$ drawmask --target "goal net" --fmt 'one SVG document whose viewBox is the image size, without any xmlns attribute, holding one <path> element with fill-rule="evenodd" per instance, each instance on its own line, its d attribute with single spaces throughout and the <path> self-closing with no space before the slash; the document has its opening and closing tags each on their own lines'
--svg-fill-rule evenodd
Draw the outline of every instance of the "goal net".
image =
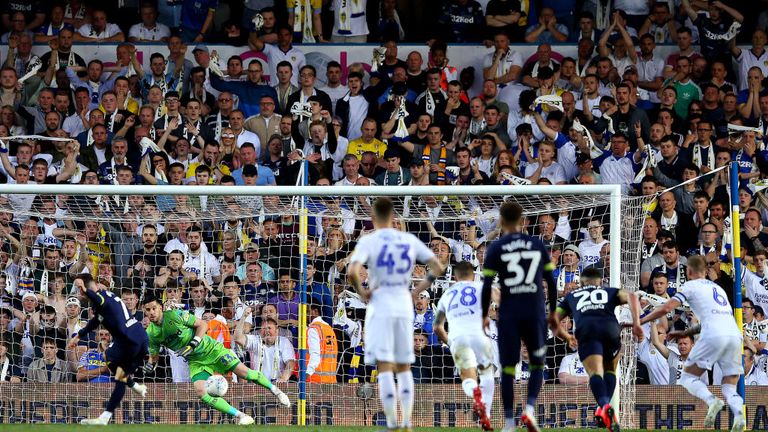
<svg viewBox="0 0 768 432">
<path fill-rule="evenodd" d="M 449 270 L 414 305 L 415 339 L 399 342 L 414 344 L 418 358 L 412 369 L 417 383 L 414 426 L 473 426 L 476 422 L 447 348 L 439 343 L 432 327 L 434 306 L 451 282 L 451 265 L 466 260 L 476 266 L 479 281 L 486 246 L 498 236 L 498 206 L 507 199 L 522 204 L 526 214 L 525 231 L 541 237 L 556 263 L 558 292 L 572 290 L 582 269 L 591 265 L 604 271 L 605 282 L 634 291 L 639 281 L 638 251 L 643 217 L 640 199 L 621 197 L 614 186 L 370 187 L 156 187 L 5 185 L 0 187 L 0 219 L 2 278 L 2 311 L 8 315 L 10 330 L 0 336 L 11 365 L 6 372 L 22 382 L 0 385 L 0 422 L 74 422 L 99 415 L 112 389 L 104 363 L 104 350 L 111 336 L 101 328 L 68 350 L 68 339 L 92 316 L 88 305 L 72 296 L 72 279 L 78 272 L 92 273 L 98 283 L 120 295 L 128 310 L 144 322 L 140 301 L 150 295 L 159 298 L 167 308 L 183 309 L 208 323 L 208 334 L 233 350 L 247 366 L 263 372 L 291 397 L 292 409 L 280 408 L 272 395 L 256 385 L 233 380 L 225 399 L 263 424 L 383 425 L 384 417 L 377 397 L 375 368 L 366 364 L 362 340 L 366 306 L 355 293 L 346 276 L 348 259 L 359 237 L 372 229 L 370 209 L 375 196 L 390 195 L 396 206 L 397 228 L 413 233 L 429 246 Z M 114 420 L 123 423 L 226 423 L 232 420 L 201 403 L 191 387 L 187 363 L 170 351 L 162 351 L 156 372 L 137 372 L 137 381 L 151 384 L 144 400 L 128 392 Z M 552 338 L 548 343 L 546 379 L 539 401 L 539 423 L 553 427 L 590 427 L 594 405 L 582 365 L 563 342 Z M 632 338 L 625 331 L 618 396 L 623 426 L 633 426 L 635 354 Z M 322 361 L 318 364 L 305 353 L 306 327 L 312 325 L 323 336 Z M 528 375 L 525 351 L 517 376 L 517 413 L 521 413 Z M 329 327 L 321 327 L 302 314 L 305 303 L 311 307 Z M 497 423 L 503 416 L 498 386 L 491 416 Z M 415 267 L 415 284 L 427 274 L 424 266 Z M 309 367 L 314 373 L 303 381 L 301 372 Z"/>
</svg>

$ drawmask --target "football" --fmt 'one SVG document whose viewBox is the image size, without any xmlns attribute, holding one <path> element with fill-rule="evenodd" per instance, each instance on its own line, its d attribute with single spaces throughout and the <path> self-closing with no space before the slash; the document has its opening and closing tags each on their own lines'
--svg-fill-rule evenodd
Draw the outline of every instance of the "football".
<svg viewBox="0 0 768 432">
<path fill-rule="evenodd" d="M 224 376 L 220 375 L 212 375 L 207 379 L 206 386 L 206 390 L 209 395 L 216 397 L 221 397 L 225 395 L 228 389 L 228 381 Z"/>
</svg>

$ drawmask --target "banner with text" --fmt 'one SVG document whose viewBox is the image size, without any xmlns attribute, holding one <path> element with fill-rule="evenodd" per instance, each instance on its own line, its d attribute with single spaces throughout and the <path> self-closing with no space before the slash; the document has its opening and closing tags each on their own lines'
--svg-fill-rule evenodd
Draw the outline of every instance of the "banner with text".
<svg viewBox="0 0 768 432">
<path fill-rule="evenodd" d="M 0 383 L 0 423 L 78 423 L 82 418 L 99 416 L 112 390 L 112 384 L 18 384 Z M 147 397 L 142 399 L 129 392 L 115 415 L 116 423 L 212 424 L 230 423 L 232 419 L 202 404 L 189 384 L 150 384 Z M 375 387 L 368 384 L 322 385 L 308 383 L 307 423 L 318 425 L 385 425 Z M 703 429 L 703 419 L 706 413 L 706 405 L 692 397 L 681 386 L 637 386 L 634 417 L 634 429 Z M 460 386 L 451 384 L 439 385 L 421 384 L 416 387 L 417 395 L 413 418 L 415 426 L 456 427 L 470 427 L 476 424 L 472 409 L 472 403 L 464 394 Z M 593 427 L 594 402 L 590 393 L 582 386 L 545 385 L 539 397 L 538 415 L 539 423 L 546 427 L 563 427 L 586 428 Z M 258 424 L 297 424 L 297 408 L 295 402 L 290 409 L 280 408 L 272 394 L 254 384 L 232 384 L 225 398 L 234 406 L 255 418 Z M 768 430 L 768 395 L 759 387 L 747 387 L 747 429 Z M 730 429 L 732 417 L 725 409 L 718 418 L 715 429 Z M 502 417 L 501 402 L 497 391 L 492 417 L 498 423 Z M 524 401 L 525 384 L 519 384 L 515 390 L 518 400 Z M 295 384 L 287 384 L 286 393 L 295 394 Z M 520 414 L 523 406 L 518 402 L 516 410 Z"/>
</svg>

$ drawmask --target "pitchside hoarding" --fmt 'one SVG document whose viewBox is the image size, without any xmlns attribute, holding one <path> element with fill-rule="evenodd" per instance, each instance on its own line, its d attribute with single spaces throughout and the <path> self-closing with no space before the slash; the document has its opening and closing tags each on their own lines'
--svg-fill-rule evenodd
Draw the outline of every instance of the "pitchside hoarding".
<svg viewBox="0 0 768 432">
<path fill-rule="evenodd" d="M 99 416 L 112 390 L 112 384 L 15 384 L 1 383 L 0 388 L 0 423 L 77 423 L 82 418 Z M 121 407 L 114 415 L 117 423 L 161 423 L 206 424 L 229 423 L 231 419 L 202 404 L 195 396 L 190 384 L 151 384 L 147 398 L 140 399 L 128 391 Z M 375 388 L 356 384 L 332 385 L 310 385 L 308 386 L 307 423 L 319 425 L 384 425 L 384 416 L 380 409 Z M 633 413 L 634 429 L 702 429 L 706 406 L 691 396 L 681 386 L 637 386 Z M 470 402 L 458 385 L 423 385 L 416 386 L 414 426 L 469 427 L 475 425 Z M 594 401 L 587 386 L 544 385 L 539 400 L 538 421 L 547 427 L 566 427 L 585 428 L 593 426 Z M 254 417 L 258 424 L 297 424 L 296 385 L 290 383 L 285 389 L 294 403 L 290 409 L 280 408 L 272 394 L 254 384 L 233 384 L 225 398 L 234 406 Z M 748 430 L 768 430 L 768 395 L 759 387 L 747 387 Z M 727 411 L 722 411 L 715 429 L 729 429 L 732 418 Z M 497 391 L 492 417 L 497 423 L 502 417 L 500 396 Z M 518 400 L 524 401 L 525 385 L 521 384 L 514 390 Z M 518 401 L 517 412 L 521 413 L 522 405 Z"/>
</svg>

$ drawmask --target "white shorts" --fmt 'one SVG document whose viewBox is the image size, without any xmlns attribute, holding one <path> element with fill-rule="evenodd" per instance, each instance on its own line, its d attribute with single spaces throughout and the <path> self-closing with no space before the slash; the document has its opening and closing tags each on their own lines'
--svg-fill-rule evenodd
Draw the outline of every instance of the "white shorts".
<svg viewBox="0 0 768 432">
<path fill-rule="evenodd" d="M 493 364 L 494 355 L 491 340 L 485 335 L 461 335 L 451 339 L 450 344 L 450 349 L 456 366 L 460 369 L 473 369 L 479 366 L 485 368 L 492 366 Z"/>
<path fill-rule="evenodd" d="M 724 376 L 740 375 L 743 373 L 742 360 L 742 338 L 738 336 L 702 336 L 694 345 L 685 363 L 686 366 L 693 364 L 703 369 L 710 370 L 716 363 L 720 368 Z"/>
<path fill-rule="evenodd" d="M 365 363 L 372 366 L 378 362 L 389 362 L 397 364 L 412 364 L 415 360 L 413 336 L 414 329 L 413 318 L 378 317 L 369 313 L 366 317 L 366 323 L 364 334 Z"/>
</svg>

